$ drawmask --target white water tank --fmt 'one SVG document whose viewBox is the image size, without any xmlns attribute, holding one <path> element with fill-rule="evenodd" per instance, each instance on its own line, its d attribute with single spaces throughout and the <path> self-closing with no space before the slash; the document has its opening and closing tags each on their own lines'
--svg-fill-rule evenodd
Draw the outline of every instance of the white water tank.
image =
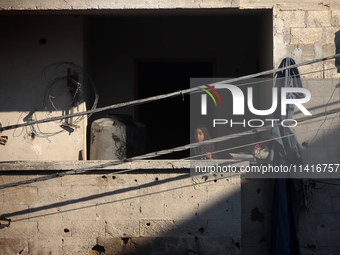
<svg viewBox="0 0 340 255">
<path fill-rule="evenodd" d="M 146 126 L 126 115 L 108 115 L 109 117 L 96 120 L 91 124 L 90 153 L 90 160 L 123 160 L 134 156 L 141 155 L 145 152 L 145 147 L 146 131 L 145 127 Z"/>
</svg>

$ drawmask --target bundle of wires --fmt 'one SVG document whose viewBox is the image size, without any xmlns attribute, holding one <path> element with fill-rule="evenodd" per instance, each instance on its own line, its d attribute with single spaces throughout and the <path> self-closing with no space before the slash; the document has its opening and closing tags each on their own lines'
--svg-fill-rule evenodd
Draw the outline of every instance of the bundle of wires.
<svg viewBox="0 0 340 255">
<path fill-rule="evenodd" d="M 76 107 L 79 112 L 79 103 L 85 99 L 83 97 L 85 88 L 92 88 L 94 96 L 92 106 L 90 110 L 93 110 L 97 108 L 99 97 L 95 84 L 87 72 L 85 72 L 83 68 L 76 64 L 71 62 L 60 62 L 49 65 L 45 67 L 42 73 L 42 80 L 46 87 L 42 103 L 46 118 L 54 117 L 52 115 L 53 111 L 62 111 L 64 115 L 68 114 L 72 107 Z M 45 132 L 41 131 L 38 124 L 37 124 L 35 129 L 33 125 L 30 133 L 40 137 L 49 137 L 67 131 L 67 130 L 61 128 L 59 131 L 53 132 Z M 72 120 L 75 126 L 82 121 L 85 117 L 89 118 L 91 114 L 80 116 Z M 73 93 L 67 85 L 69 81 L 77 88 Z M 36 119 L 36 115 L 35 111 L 32 115 Z"/>
</svg>

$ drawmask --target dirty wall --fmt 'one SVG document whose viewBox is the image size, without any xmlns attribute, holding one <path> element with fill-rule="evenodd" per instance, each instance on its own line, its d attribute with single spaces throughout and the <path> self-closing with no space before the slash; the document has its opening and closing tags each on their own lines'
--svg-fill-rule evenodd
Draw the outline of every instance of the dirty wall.
<svg viewBox="0 0 340 255">
<path fill-rule="evenodd" d="M 25 187 L 19 186 L 2 190 L 1 196 L 1 215 L 11 220 L 10 226 L 1 229 L 1 246 L 2 254 L 48 254 L 223 254 L 226 250 L 231 254 L 240 254 L 241 244 L 241 207 L 240 178 L 226 176 L 222 179 L 210 179 L 192 178 L 186 173 L 172 173 L 163 168 L 167 173 L 156 171 L 136 171 L 132 174 L 123 174 L 107 172 L 96 174 L 69 176 L 33 183 Z M 1 175 L 1 185 L 42 177 L 41 174 L 23 175 L 11 175 Z"/>
<path fill-rule="evenodd" d="M 2 52 L 1 71 L 0 106 L 1 111 L 0 120 L 3 126 L 63 115 L 71 112 L 71 103 L 74 98 L 66 84 L 67 71 L 70 67 L 73 73 L 76 69 L 68 64 L 69 62 L 79 66 L 83 64 L 82 17 L 72 17 L 11 15 L 12 16 L 1 16 L 1 28 L 3 32 L 0 47 Z M 61 126 L 66 120 L 47 123 L 43 125 L 36 125 L 18 129 L 2 134 L 8 137 L 8 143 L 1 150 L 0 160 L 8 161 L 13 159 L 20 160 L 49 160 L 53 159 L 78 160 L 80 151 L 86 149 L 85 133 L 86 118 L 74 118 L 74 123 L 77 127 L 72 130 Z M 74 108 L 74 112 L 85 110 L 85 104 L 83 99 L 80 95 Z M 79 78 L 83 75 L 78 72 Z"/>
<path fill-rule="evenodd" d="M 110 173 L 102 173 L 98 175 L 80 175 L 59 178 L 43 183 L 2 190 L 2 213 L 12 220 L 10 227 L 0 229 L 2 251 L 6 254 L 45 254 L 49 252 L 56 254 L 94 254 L 102 252 L 109 254 L 131 254 L 139 247 L 144 247 L 147 253 L 151 245 L 155 249 L 152 254 L 170 254 L 177 249 L 176 254 L 239 254 L 270 254 L 272 185 L 271 180 L 260 180 L 224 181 L 196 183 L 190 178 L 181 179 L 183 174 L 160 173 L 154 174 L 128 174 L 120 176 Z M 280 4 L 275 1 L 232 1 L 170 2 L 154 1 L 143 5 L 130 1 L 128 5 L 117 1 L 114 6 L 103 0 L 97 5 L 93 2 L 86 6 L 79 3 L 58 5 L 49 2 L 21 5 L 6 1 L 0 4 L 4 10 L 18 9 L 61 9 L 65 10 L 80 9 L 169 8 L 228 8 L 271 9 L 273 13 L 273 67 L 277 67 L 284 57 L 292 57 L 298 62 L 331 55 L 337 52 L 336 34 L 339 30 L 340 6 L 334 1 L 322 3 L 315 1 L 292 1 Z M 300 244 L 303 254 L 326 254 L 339 252 L 339 201 L 340 197 L 338 180 L 313 180 L 310 187 L 312 195 L 310 199 L 309 210 L 302 209 L 300 216 Z M 303 143 L 304 160 L 308 163 L 331 162 L 339 163 L 339 115 L 335 114 L 311 122 L 306 126 L 296 127 L 299 142 Z M 337 107 L 339 99 L 338 72 L 334 69 L 335 60 L 300 68 L 305 86 L 316 97 L 309 103 L 308 108 L 312 113 Z M 13 183 L 35 177 L 41 173 L 8 173 L 1 176 L 2 183 Z M 201 219 L 198 204 L 206 206 Z M 302 193 L 301 182 L 297 181 L 297 188 Z M 9 157 L 5 159 L 17 160 Z"/>
</svg>

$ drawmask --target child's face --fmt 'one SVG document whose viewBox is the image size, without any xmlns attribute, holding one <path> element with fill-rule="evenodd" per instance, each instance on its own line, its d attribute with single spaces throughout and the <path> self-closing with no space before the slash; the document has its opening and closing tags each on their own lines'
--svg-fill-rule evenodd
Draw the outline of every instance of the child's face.
<svg viewBox="0 0 340 255">
<path fill-rule="evenodd" d="M 204 135 L 201 129 L 196 129 L 195 134 L 195 140 L 198 142 L 202 142 L 204 139 Z"/>
</svg>

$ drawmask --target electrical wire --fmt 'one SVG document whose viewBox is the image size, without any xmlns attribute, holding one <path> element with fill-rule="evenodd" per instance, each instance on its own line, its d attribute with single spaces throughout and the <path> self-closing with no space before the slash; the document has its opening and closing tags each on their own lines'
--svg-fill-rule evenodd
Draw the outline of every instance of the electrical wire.
<svg viewBox="0 0 340 255">
<path fill-rule="evenodd" d="M 89 75 L 85 72 L 83 68 L 71 62 L 60 62 L 49 65 L 45 67 L 42 73 L 42 80 L 46 87 L 43 99 L 42 106 L 45 111 L 45 118 L 51 118 L 53 110 L 58 111 L 62 111 L 67 112 L 76 102 L 75 101 L 78 95 L 78 100 L 82 100 L 84 86 L 90 86 L 93 90 L 93 96 L 94 94 L 93 104 L 90 110 L 95 110 L 98 104 L 99 96 L 95 85 L 93 81 Z M 53 90 L 57 90 L 59 89 L 63 92 L 62 95 L 64 98 L 66 94 L 70 94 L 70 101 L 66 102 L 61 106 L 56 106 L 55 101 L 57 96 L 53 95 Z M 62 129 L 58 131 L 50 132 L 42 131 L 38 123 L 37 122 L 35 134 L 39 137 L 43 137 L 48 139 L 48 137 L 56 135 L 67 131 L 66 129 Z M 66 85 L 66 83 L 69 79 L 76 87 L 74 94 L 75 95 L 71 95 L 69 89 Z M 84 116 L 80 116 L 73 121 L 75 125 L 79 123 L 83 120 Z M 69 76 L 68 69 L 70 69 L 72 74 L 76 75 L 79 81 Z M 36 112 L 34 113 L 34 121 L 38 120 Z M 91 115 L 87 115 L 88 119 Z M 34 125 L 32 125 L 32 126 L 34 130 Z"/>
<path fill-rule="evenodd" d="M 57 72 L 57 76 L 52 79 L 47 87 L 45 95 L 45 102 L 47 97 L 48 93 L 56 84 L 58 82 L 66 79 L 65 72 L 59 72 L 61 71 Z M 37 126 L 37 131 L 35 130 L 33 125 L 32 124 L 30 132 L 25 131 L 27 132 L 25 133 L 34 134 L 43 137 L 47 137 L 47 138 L 52 135 L 57 134 L 64 131 L 64 130 L 54 133 L 45 133 L 40 130 L 39 125 L 35 125 Z M 58 64 L 58 68 L 65 65 L 69 65 L 84 73 L 82 69 L 78 66 L 68 62 L 66 62 Z M 91 81 L 92 81 L 89 77 L 89 80 L 92 85 L 95 92 L 95 100 L 93 107 L 90 109 L 95 109 L 98 101 L 98 94 L 94 85 Z M 216 152 L 217 153 L 247 146 L 252 145 L 250 144 L 246 145 L 242 145 L 238 147 L 221 150 Z M 243 135 L 251 134 L 255 133 L 254 132 L 254 130 L 246 132 L 247 133 Z M 326 112 L 326 115 L 331 114 L 339 111 L 334 111 L 332 112 Z M 179 149 L 173 148 L 173 152 L 178 151 L 183 149 Z M 237 134 L 231 138 L 235 138 L 240 136 Z M 156 153 L 156 157 L 157 156 L 161 155 L 161 152 Z M 44 77 L 46 81 L 47 80 L 45 71 L 44 73 Z M 314 115 L 313 118 L 321 116 L 319 115 Z M 250 83 L 243 83 L 245 84 L 239 84 L 242 86 Z M 164 152 L 166 153 L 162 153 L 163 154 L 172 153 L 170 152 Z M 35 119 L 37 119 L 35 114 L 34 112 Z M 72 103 L 74 99 L 72 99 L 71 103 Z M 218 140 L 214 141 L 218 143 Z M 334 90 L 333 93 L 334 95 Z"/>
<path fill-rule="evenodd" d="M 317 131 L 314 136 L 309 143 L 312 143 L 316 138 L 322 127 L 327 120 L 328 119 L 328 115 L 326 115 L 325 118 L 320 125 L 317 130 Z M 334 94 L 336 90 L 336 88 L 335 88 L 332 93 L 328 101 L 325 105 L 325 109 L 327 110 L 327 108 L 329 104 L 329 103 L 333 97 Z M 330 125 L 331 126 L 334 120 L 338 115 L 338 113 L 336 113 L 336 114 L 332 119 Z M 329 128 L 328 131 L 329 133 Z"/>
<path fill-rule="evenodd" d="M 253 130 L 230 135 L 224 136 L 199 143 L 186 145 L 166 150 L 163 150 L 156 152 L 134 157 L 127 160 L 128 161 L 138 160 L 143 159 L 150 158 L 178 151 L 180 151 L 199 146 L 206 142 L 211 143 L 223 141 L 230 139 L 237 138 L 246 135 L 254 134 L 255 132 L 259 132 L 268 130 L 272 128 L 272 126 L 267 126 L 265 127 L 257 128 Z M 321 116 L 337 113 L 340 109 L 334 109 L 330 111 L 326 111 L 320 114 L 316 114 L 310 117 L 299 118 L 301 119 L 298 121 L 303 121 L 320 117 Z M 139 104 L 157 100 L 162 99 L 163 94 L 152 99 L 148 98 L 147 99 L 127 102 L 126 104 L 132 103 Z M 95 109 L 98 101 L 98 96 L 95 92 L 95 102 L 92 108 L 90 108 L 94 110 L 80 113 L 76 116 L 81 116 L 95 112 L 96 110 L 100 111 L 104 109 Z M 57 78 L 52 79 L 47 88 L 47 91 L 53 87 L 56 81 L 64 78 L 57 77 Z M 59 65 L 61 66 L 66 63 L 77 68 L 77 69 L 82 70 L 81 68 L 71 63 L 65 62 Z M 38 121 L 27 123 L 24 126 L 32 125 L 38 122 Z M 283 69 L 289 69 L 294 66 L 288 66 L 287 68 L 283 68 L 275 70 L 275 71 Z M 179 94 L 181 95 L 188 92 L 186 91 L 180 91 Z M 42 120 L 41 124 L 42 123 L 50 121 L 53 117 L 48 120 Z M 62 116 L 63 119 L 72 116 L 72 114 L 67 116 Z M 4 127 L 1 129 L 5 130 L 9 129 L 8 127 Z M 17 128 L 21 125 L 15 125 L 14 129 Z M 255 74 L 250 76 L 256 76 L 262 73 Z M 113 106 L 117 107 L 122 104 L 114 105 Z M 93 86 L 94 91 L 96 92 L 96 88 Z M 61 74 L 61 72 L 58 72 L 59 77 Z M 332 57 L 338 57 L 336 54 Z M 97 166 L 97 168 L 101 168 L 102 164 L 101 166 Z M 38 128 L 39 132 L 42 133 L 40 129 Z M 273 69 L 270 73 L 274 73 Z M 241 77 L 242 80 L 245 77 Z M 167 97 L 170 94 L 166 94 Z M 114 164 L 120 164 L 119 162 Z M 52 134 L 47 134 L 48 136 Z M 176 91 L 175 94 L 178 94 Z M 171 94 L 175 93 L 170 93 Z"/>
<path fill-rule="evenodd" d="M 21 127 L 35 124 L 39 124 L 49 122 L 65 119 L 65 118 L 76 117 L 114 109 L 142 104 L 147 103 L 154 101 L 163 99 L 178 96 L 182 96 L 194 92 L 200 91 L 200 86 L 196 87 L 166 94 L 160 95 L 138 100 L 128 101 L 130 102 L 121 103 L 99 108 L 93 109 L 87 111 L 49 118 L 31 122 L 1 127 L 0 132 Z M 340 54 L 336 54 L 334 55 L 297 64 L 276 69 L 274 69 L 253 74 L 227 80 L 210 84 L 210 85 L 214 86 L 218 84 L 227 84 L 239 81 L 253 78 L 263 76 L 263 75 L 274 74 L 280 71 L 294 68 L 324 61 L 340 57 Z"/>
<path fill-rule="evenodd" d="M 84 86 L 90 86 L 93 90 L 94 97 L 93 104 L 90 110 L 96 109 L 98 104 L 99 99 L 99 95 L 97 90 L 95 84 L 89 74 L 85 72 L 83 68 L 71 62 L 61 62 L 53 64 L 46 67 L 43 72 L 42 76 L 43 82 L 47 83 L 48 85 L 45 92 L 44 101 L 44 107 L 47 108 L 46 103 L 46 97 L 49 93 L 52 88 L 58 85 L 57 83 L 64 80 L 71 79 L 73 83 L 77 85 L 77 91 L 81 91 Z M 67 72 L 68 68 L 72 68 L 72 69 L 78 76 L 81 81 L 77 81 L 70 77 L 69 77 Z M 49 69 L 56 69 L 51 76 L 52 77 L 48 77 Z M 71 106 L 76 96 L 76 92 L 73 98 L 70 103 Z M 86 117 L 90 118 L 91 114 Z M 58 70 L 62 69 L 63 71 Z"/>
<path fill-rule="evenodd" d="M 175 152 L 193 148 L 197 147 L 203 144 L 207 144 L 224 141 L 235 138 L 241 137 L 247 135 L 253 134 L 258 132 L 272 129 L 271 125 L 257 128 L 253 129 L 255 130 L 241 132 L 236 134 L 232 134 L 200 142 L 188 144 L 174 148 L 162 150 L 141 155 L 129 158 L 122 161 L 118 161 L 100 162 L 101 163 L 94 166 L 83 167 L 82 169 L 68 170 L 45 176 L 44 176 L 29 180 L 20 181 L 16 183 L 12 183 L 0 185 L 0 189 L 25 185 L 36 182 L 45 181 L 50 179 L 64 176 L 68 175 L 79 174 L 83 174 L 95 170 L 104 169 L 108 167 L 116 166 L 124 163 L 131 162 L 139 160 L 147 159 Z M 308 120 L 312 117 L 306 117 L 298 119 L 300 122 Z M 322 113 L 323 115 L 332 114 L 334 110 Z M 317 117 L 323 116 L 320 113 Z M 0 163 L 10 163 L 8 162 L 0 162 Z M 273 126 L 279 125 L 278 123 Z M 136 168 L 131 170 L 137 170 Z M 340 109 L 335 109 L 339 111 Z"/>
<path fill-rule="evenodd" d="M 295 133 L 293 134 L 287 135 L 279 137 L 267 139 L 266 140 L 258 141 L 251 143 L 250 143 L 243 145 L 236 146 L 229 148 L 218 150 L 214 152 L 211 152 L 211 154 L 215 154 L 228 151 L 242 148 L 247 147 L 261 143 L 271 142 L 272 141 L 281 139 L 296 135 Z M 197 157 L 205 156 L 207 154 L 200 154 L 202 155 L 197 155 L 183 158 L 180 160 L 188 160 Z"/>
<path fill-rule="evenodd" d="M 328 185 L 340 186 L 340 184 L 328 182 L 323 181 L 314 179 L 309 179 L 310 181 L 315 182 L 322 183 Z"/>
<path fill-rule="evenodd" d="M 234 84 L 239 87 L 253 85 L 265 82 L 271 82 L 283 80 L 286 78 L 284 77 L 273 77 L 269 78 L 263 78 L 263 80 L 261 81 L 257 81 L 247 82 L 239 84 Z M 304 73 L 290 75 L 290 77 L 295 77 L 318 73 L 326 71 L 335 70 L 337 69 L 337 67 L 333 67 L 333 68 L 324 69 L 316 70 Z M 301 78 L 304 79 L 309 79 L 307 78 Z M 196 91 L 199 92 L 201 91 Z"/>
</svg>

